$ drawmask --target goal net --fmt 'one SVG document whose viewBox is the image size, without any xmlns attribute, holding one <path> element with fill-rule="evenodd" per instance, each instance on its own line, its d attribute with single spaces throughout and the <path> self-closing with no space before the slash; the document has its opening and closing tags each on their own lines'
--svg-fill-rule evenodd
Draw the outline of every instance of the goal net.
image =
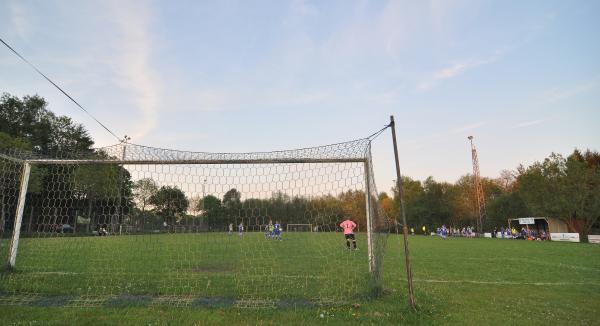
<svg viewBox="0 0 600 326">
<path fill-rule="evenodd" d="M 0 257 L 7 267 L 0 272 L 0 304 L 33 305 L 51 301 L 64 306 L 161 305 L 195 306 L 230 305 L 238 307 L 274 307 L 298 304 L 316 305 L 341 303 L 378 293 L 382 286 L 381 272 L 385 241 L 389 228 L 388 219 L 379 208 L 370 155 L 370 138 L 345 143 L 288 151 L 237 154 L 174 151 L 124 143 L 85 153 L 54 153 L 49 155 L 11 150 L 0 153 Z M 352 218 L 362 229 L 356 235 L 359 250 L 347 250 L 339 224 L 346 218 Z M 263 233 L 269 222 L 287 227 L 287 231 L 297 233 L 280 241 L 268 241 Z M 318 232 L 310 232 L 314 226 L 318 226 Z"/>
</svg>

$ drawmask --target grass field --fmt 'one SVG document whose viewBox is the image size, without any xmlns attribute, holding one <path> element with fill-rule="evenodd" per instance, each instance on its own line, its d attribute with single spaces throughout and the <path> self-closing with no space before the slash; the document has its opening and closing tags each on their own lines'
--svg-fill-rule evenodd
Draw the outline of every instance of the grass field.
<svg viewBox="0 0 600 326">
<path fill-rule="evenodd" d="M 23 239 L 17 262 L 17 271 L 0 275 L 0 324 L 225 324 L 467 324 L 597 324 L 600 319 L 600 245 L 491 239 L 444 239 L 417 236 L 410 238 L 418 309 L 415 314 L 408 309 L 401 237 L 390 236 L 384 264 L 384 296 L 378 299 L 369 299 L 369 277 L 364 236 L 359 234 L 359 251 L 346 251 L 340 234 L 315 234 L 289 233 L 285 242 L 265 241 L 260 234 L 247 234 L 243 240 L 236 236 L 188 234 L 116 237 Z M 255 308 L 242 308 L 246 304 Z"/>
</svg>

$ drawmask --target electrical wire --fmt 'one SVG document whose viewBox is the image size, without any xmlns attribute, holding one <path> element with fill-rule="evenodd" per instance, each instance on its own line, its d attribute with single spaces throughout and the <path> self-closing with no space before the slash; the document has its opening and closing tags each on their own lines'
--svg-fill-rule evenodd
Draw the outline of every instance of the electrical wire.
<svg viewBox="0 0 600 326">
<path fill-rule="evenodd" d="M 81 105 L 71 96 L 44 74 L 35 66 L 26 59 L 8 44 L 0 37 L 0 42 L 2 43 L 16 55 L 50 83 L 67 97 L 77 106 L 107 131 L 118 140 L 123 141 L 118 136 L 105 125 L 102 123 Z"/>
</svg>

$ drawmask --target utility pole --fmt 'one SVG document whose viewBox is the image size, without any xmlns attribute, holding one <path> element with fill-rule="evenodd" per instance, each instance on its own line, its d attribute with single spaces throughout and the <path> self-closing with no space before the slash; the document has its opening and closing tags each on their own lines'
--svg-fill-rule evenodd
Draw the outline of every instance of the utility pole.
<svg viewBox="0 0 600 326">
<path fill-rule="evenodd" d="M 473 170 L 474 184 L 474 188 L 477 204 L 478 215 L 477 226 L 477 230 L 478 234 L 482 234 L 483 227 L 483 223 L 486 217 L 486 212 L 485 199 L 480 174 L 478 158 L 477 153 L 475 146 L 473 142 L 473 136 L 468 136 L 469 141 L 470 139 L 471 149 Z"/>
<path fill-rule="evenodd" d="M 414 295 L 412 273 L 412 269 L 410 257 L 410 253 L 408 243 L 408 226 L 406 218 L 404 198 L 403 184 L 400 169 L 396 137 L 395 126 L 395 121 L 393 116 L 390 116 L 390 122 L 389 126 L 391 127 L 394 151 L 396 172 L 397 177 L 396 181 L 396 185 L 401 206 L 400 206 L 403 225 L 403 234 L 405 257 L 405 264 L 407 276 L 409 303 L 412 311 L 416 311 L 416 305 Z"/>
</svg>

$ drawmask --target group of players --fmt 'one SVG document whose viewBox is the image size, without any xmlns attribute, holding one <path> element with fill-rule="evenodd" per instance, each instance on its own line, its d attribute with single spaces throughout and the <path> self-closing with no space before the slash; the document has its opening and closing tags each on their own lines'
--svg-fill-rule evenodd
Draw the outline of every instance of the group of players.
<svg viewBox="0 0 600 326">
<path fill-rule="evenodd" d="M 282 231 L 281 224 L 277 221 L 274 225 L 272 221 L 273 220 L 269 220 L 269 224 L 265 226 L 265 238 L 270 239 L 278 240 L 282 240 Z M 238 225 L 238 235 L 243 238 L 245 229 L 243 222 Z M 232 235 L 234 227 L 233 223 L 230 223 L 228 227 L 228 235 Z"/>
<path fill-rule="evenodd" d="M 265 227 L 265 238 L 270 239 L 278 240 L 282 241 L 282 233 L 281 226 L 279 222 L 276 222 L 274 225 L 272 221 L 273 220 L 269 220 L 269 224 Z"/>
<path fill-rule="evenodd" d="M 343 230 L 346 242 L 347 249 L 352 249 L 357 250 L 356 238 L 353 231 L 358 225 L 349 218 L 348 218 L 339 225 Z M 264 234 L 266 239 L 282 240 L 282 230 L 281 225 L 277 220 L 274 225 L 271 219 L 265 227 L 265 232 Z M 241 238 L 244 234 L 244 224 L 240 223 L 238 226 L 238 233 Z M 228 227 L 228 234 L 232 236 L 234 227 L 233 223 L 230 223 Z M 351 242 L 353 246 L 351 248 Z"/>
</svg>

